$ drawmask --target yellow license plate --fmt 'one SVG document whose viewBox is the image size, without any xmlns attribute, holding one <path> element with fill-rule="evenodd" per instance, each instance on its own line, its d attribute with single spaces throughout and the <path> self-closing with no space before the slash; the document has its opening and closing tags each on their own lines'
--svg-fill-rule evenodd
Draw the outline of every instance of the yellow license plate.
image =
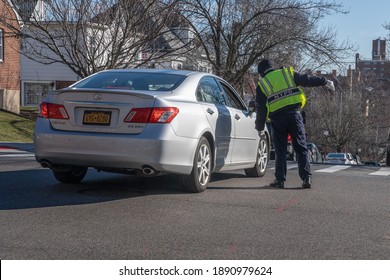
<svg viewBox="0 0 390 280">
<path fill-rule="evenodd" d="M 84 111 L 83 124 L 86 125 L 106 125 L 106 126 L 110 125 L 111 117 L 111 112 L 107 111 Z"/>
</svg>

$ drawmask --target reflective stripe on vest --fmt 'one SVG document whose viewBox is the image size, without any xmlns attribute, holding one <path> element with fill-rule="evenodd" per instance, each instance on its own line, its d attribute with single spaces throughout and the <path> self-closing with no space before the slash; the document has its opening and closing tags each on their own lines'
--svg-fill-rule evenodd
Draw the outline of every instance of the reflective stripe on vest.
<svg viewBox="0 0 390 280">
<path fill-rule="evenodd" d="M 264 77 L 260 79 L 258 83 L 263 93 L 266 95 L 268 103 L 267 105 L 269 112 L 273 112 L 287 106 L 301 103 L 303 108 L 306 103 L 306 97 L 302 89 L 296 86 L 293 77 L 293 69 L 292 67 L 288 69 L 284 68 L 280 69 L 270 72 Z"/>
</svg>

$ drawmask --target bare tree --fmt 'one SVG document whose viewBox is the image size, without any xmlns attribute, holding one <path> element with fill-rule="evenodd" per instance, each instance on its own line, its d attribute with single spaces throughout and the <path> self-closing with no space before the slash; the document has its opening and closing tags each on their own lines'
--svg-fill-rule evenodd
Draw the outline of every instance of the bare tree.
<svg viewBox="0 0 390 280">
<path fill-rule="evenodd" d="M 273 58 L 282 63 L 301 61 L 303 57 L 316 59 L 318 63 L 335 63 L 345 58 L 351 48 L 347 43 L 338 44 L 336 34 L 332 29 L 320 30 L 317 26 L 323 17 L 330 13 L 344 12 L 341 5 L 324 1 L 272 0 L 187 0 L 181 2 L 181 12 L 196 35 L 197 40 L 205 52 L 216 73 L 236 85 L 241 85 L 245 75 L 261 57 L 265 56 Z"/>
<path fill-rule="evenodd" d="M 378 162 L 385 157 L 385 153 L 390 143 L 389 135 L 390 137 L 390 113 L 389 109 L 390 103 L 388 94 L 388 90 L 380 89 L 366 91 L 366 106 L 365 115 L 368 121 L 368 124 L 366 128 L 366 142 L 365 149 L 370 156 L 372 160 Z"/>
<path fill-rule="evenodd" d="M 25 22 L 21 35 L 23 39 L 22 53 L 29 58 L 44 64 L 59 63 L 67 65 L 70 69 L 82 78 L 103 69 L 114 68 L 138 67 L 146 65 L 151 62 L 181 51 L 188 53 L 190 42 L 182 40 L 171 31 L 176 17 L 175 5 L 178 0 L 146 0 L 142 1 L 136 0 L 65 0 L 33 1 L 15 0 L 15 5 Z"/>
<path fill-rule="evenodd" d="M 334 151 L 343 151 L 348 150 L 349 153 L 351 147 L 355 147 L 364 141 L 367 124 L 367 120 L 364 116 L 364 99 L 360 97 L 356 92 L 352 93 L 345 90 L 342 85 L 338 85 L 336 91 L 333 93 L 325 89 L 319 88 L 308 91 L 308 97 L 309 101 L 306 108 L 308 137 L 314 142 L 329 146 Z"/>
<path fill-rule="evenodd" d="M 347 152 L 358 153 L 366 159 L 378 161 L 383 156 L 386 149 L 386 144 L 388 140 L 390 113 L 388 109 L 389 104 L 387 96 L 387 92 L 380 88 L 380 83 L 377 79 L 367 78 L 363 80 L 341 77 L 333 77 L 336 81 L 336 90 L 334 93 L 322 88 L 314 88 L 306 91 L 308 98 L 308 103 L 305 108 L 307 119 L 306 126 L 309 140 L 327 148 L 327 152 L 343 151 Z M 374 83 L 378 88 L 371 87 Z"/>
</svg>

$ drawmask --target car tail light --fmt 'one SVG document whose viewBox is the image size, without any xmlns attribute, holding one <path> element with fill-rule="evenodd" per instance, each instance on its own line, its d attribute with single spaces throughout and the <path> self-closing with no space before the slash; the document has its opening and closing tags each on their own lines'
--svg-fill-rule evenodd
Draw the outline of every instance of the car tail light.
<svg viewBox="0 0 390 280">
<path fill-rule="evenodd" d="M 40 103 L 40 108 L 39 112 L 38 117 L 53 119 L 69 119 L 69 116 L 64 106 L 59 104 L 50 103 L 44 102 Z"/>
<path fill-rule="evenodd" d="M 292 140 L 292 138 L 290 134 L 288 134 L 288 139 L 287 137 L 288 142 L 291 142 Z"/>
<path fill-rule="evenodd" d="M 128 114 L 124 120 L 124 122 L 141 123 L 147 123 L 149 119 L 152 109 L 153 108 L 133 108 Z"/>
<path fill-rule="evenodd" d="M 170 123 L 175 117 L 178 113 L 180 109 L 173 107 L 157 107 L 155 108 L 133 108 L 129 113 L 124 120 L 124 122 L 137 123 Z"/>
</svg>

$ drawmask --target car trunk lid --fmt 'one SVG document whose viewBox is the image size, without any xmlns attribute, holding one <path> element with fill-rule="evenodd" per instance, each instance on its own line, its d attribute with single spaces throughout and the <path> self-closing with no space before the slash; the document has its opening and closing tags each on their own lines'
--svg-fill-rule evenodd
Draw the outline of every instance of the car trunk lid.
<svg viewBox="0 0 390 280">
<path fill-rule="evenodd" d="M 137 123 L 124 121 L 133 108 L 150 108 L 154 106 L 155 100 L 155 95 L 147 91 L 135 91 L 111 89 L 109 90 L 101 89 L 97 90 L 87 89 L 71 89 L 67 90 L 63 90 L 50 96 L 46 101 L 55 104 L 62 104 L 69 118 L 58 118 L 56 119 L 50 118 L 50 122 L 53 127 L 58 130 L 90 132 L 109 133 L 115 133 L 138 134 L 143 131 L 148 123 Z"/>
</svg>

